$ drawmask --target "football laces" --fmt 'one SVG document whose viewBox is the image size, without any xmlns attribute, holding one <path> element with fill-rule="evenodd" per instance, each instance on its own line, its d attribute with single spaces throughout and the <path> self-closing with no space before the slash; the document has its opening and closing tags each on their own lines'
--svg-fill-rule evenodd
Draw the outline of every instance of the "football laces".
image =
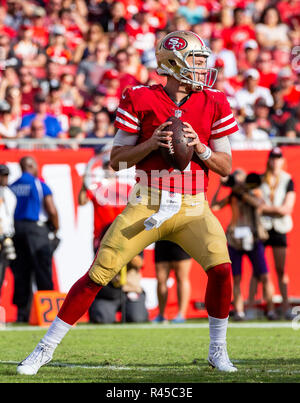
<svg viewBox="0 0 300 403">
<path fill-rule="evenodd" d="M 174 148 L 171 140 L 168 140 L 168 146 L 169 154 L 171 154 L 171 155 L 175 153 L 174 150 Z"/>
</svg>

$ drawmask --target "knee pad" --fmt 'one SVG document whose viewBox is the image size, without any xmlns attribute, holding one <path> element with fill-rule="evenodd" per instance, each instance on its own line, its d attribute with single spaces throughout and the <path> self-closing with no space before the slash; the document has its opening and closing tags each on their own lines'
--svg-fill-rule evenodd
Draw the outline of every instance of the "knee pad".
<svg viewBox="0 0 300 403">
<path fill-rule="evenodd" d="M 210 277 L 214 277 L 215 280 L 219 282 L 221 282 L 231 279 L 231 264 L 229 263 L 224 263 L 219 265 L 218 265 L 211 268 L 207 271 L 207 275 Z"/>
<path fill-rule="evenodd" d="M 104 286 L 108 284 L 116 275 L 120 271 L 123 266 L 120 257 L 120 253 L 116 250 L 108 246 L 104 245 L 99 250 L 96 258 L 89 271 L 89 275 L 92 280 L 98 284 Z"/>
</svg>

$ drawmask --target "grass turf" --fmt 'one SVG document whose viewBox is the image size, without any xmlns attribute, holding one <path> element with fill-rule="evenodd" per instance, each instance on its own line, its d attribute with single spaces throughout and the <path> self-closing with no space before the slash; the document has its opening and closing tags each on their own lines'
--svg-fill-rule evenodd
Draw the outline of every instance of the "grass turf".
<svg viewBox="0 0 300 403">
<path fill-rule="evenodd" d="M 142 326 L 131 325 L 100 326 L 78 326 L 70 331 L 57 349 L 52 362 L 41 368 L 36 376 L 21 376 L 16 374 L 16 364 L 29 354 L 46 331 L 28 328 L 24 329 L 16 326 L 9 330 L 0 331 L 0 383 L 156 383 L 245 383 L 300 382 L 300 345 L 299 332 L 294 330 L 289 326 L 285 328 L 256 328 L 230 327 L 228 331 L 228 350 L 230 358 L 238 368 L 239 372 L 232 374 L 224 374 L 210 368 L 206 362 L 209 339 L 209 330 L 202 320 L 203 327 L 192 327 L 198 323 L 179 326 L 169 325 L 154 326 L 150 324 Z"/>
</svg>

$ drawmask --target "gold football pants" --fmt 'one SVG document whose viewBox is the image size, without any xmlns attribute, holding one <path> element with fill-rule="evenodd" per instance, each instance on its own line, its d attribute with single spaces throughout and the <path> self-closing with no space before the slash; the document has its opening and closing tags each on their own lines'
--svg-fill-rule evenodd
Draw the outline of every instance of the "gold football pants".
<svg viewBox="0 0 300 403">
<path fill-rule="evenodd" d="M 143 188 L 136 185 L 128 204 L 124 210 L 114 221 L 103 238 L 95 259 L 89 271 L 90 278 L 98 284 L 105 285 L 135 256 L 151 244 L 162 239 L 175 242 L 180 246 L 206 270 L 217 265 L 230 262 L 227 246 L 226 236 L 220 223 L 211 211 L 203 193 L 195 195 L 183 195 L 180 211 L 157 228 L 146 231 L 144 225 L 145 220 L 158 211 L 160 198 L 160 191 L 155 189 Z"/>
</svg>

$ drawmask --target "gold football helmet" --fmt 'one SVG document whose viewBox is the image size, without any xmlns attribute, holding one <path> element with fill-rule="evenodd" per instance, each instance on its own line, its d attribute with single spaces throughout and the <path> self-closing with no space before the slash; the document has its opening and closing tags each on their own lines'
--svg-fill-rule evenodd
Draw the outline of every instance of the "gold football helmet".
<svg viewBox="0 0 300 403">
<path fill-rule="evenodd" d="M 157 68 L 157 73 L 160 75 L 165 75 L 172 76 L 179 81 L 186 84 L 191 85 L 192 89 L 196 91 L 201 91 L 205 87 L 213 87 L 217 77 L 217 70 L 213 68 L 202 67 L 198 67 L 195 62 L 197 57 L 201 56 L 206 58 L 211 54 L 211 50 L 207 47 L 201 38 L 196 34 L 190 31 L 175 31 L 165 36 L 158 44 L 156 48 Z M 190 55 L 192 59 L 187 60 Z M 196 80 L 197 77 L 201 77 L 201 79 Z"/>
</svg>

